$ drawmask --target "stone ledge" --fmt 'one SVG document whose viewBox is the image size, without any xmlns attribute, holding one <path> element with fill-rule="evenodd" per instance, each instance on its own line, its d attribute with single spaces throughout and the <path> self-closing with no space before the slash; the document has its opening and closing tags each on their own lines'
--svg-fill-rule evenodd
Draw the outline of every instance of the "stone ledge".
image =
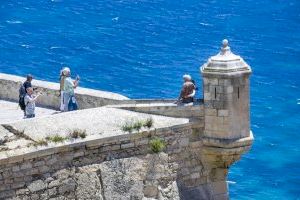
<svg viewBox="0 0 300 200">
<path fill-rule="evenodd" d="M 215 138 L 203 137 L 203 145 L 208 147 L 212 147 L 225 149 L 238 148 L 238 147 L 251 146 L 253 142 L 254 139 L 252 131 L 250 131 L 249 136 L 244 138 L 232 139 L 225 139 Z"/>
<path fill-rule="evenodd" d="M 118 142 L 122 143 L 122 141 L 127 141 L 129 142 L 124 142 L 121 148 L 132 148 L 136 146 L 132 144 L 135 142 L 133 141 L 142 140 L 152 135 L 158 136 L 168 132 L 175 131 L 178 129 L 182 130 L 183 129 L 191 129 L 191 123 L 186 123 L 184 124 L 176 125 L 169 127 L 164 128 L 152 129 L 148 131 L 141 132 L 131 133 L 96 139 L 94 138 L 88 139 L 90 140 L 76 141 L 76 140 L 58 144 L 52 144 L 52 146 L 34 148 L 24 149 L 19 150 L 21 151 L 8 152 L 4 152 L 0 153 L 0 165 L 9 163 L 13 163 L 27 160 L 47 156 L 62 152 L 66 152 L 74 150 L 74 148 L 88 148 L 98 146 L 96 147 L 104 146 L 113 145 Z"/>
<path fill-rule="evenodd" d="M 175 100 L 172 103 L 168 102 L 158 102 L 154 101 L 152 104 L 151 102 L 145 103 L 137 103 L 133 102 L 129 104 L 109 105 L 106 107 L 114 108 L 118 108 L 137 112 L 153 114 L 161 115 L 170 117 L 191 118 L 189 119 L 198 118 L 203 118 L 204 116 L 204 107 L 203 102 L 200 98 L 198 101 L 193 104 L 179 105 L 173 103 Z M 127 101 L 130 102 L 131 100 Z"/>
</svg>

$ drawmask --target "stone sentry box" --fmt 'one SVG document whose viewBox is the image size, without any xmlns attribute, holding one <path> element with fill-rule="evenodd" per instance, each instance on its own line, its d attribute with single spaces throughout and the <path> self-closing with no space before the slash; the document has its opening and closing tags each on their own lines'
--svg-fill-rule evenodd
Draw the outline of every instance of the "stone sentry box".
<svg viewBox="0 0 300 200">
<path fill-rule="evenodd" d="M 204 134 L 207 138 L 229 139 L 235 139 L 247 137 L 250 135 L 250 130 L 249 126 L 250 122 L 249 115 L 249 76 L 251 73 L 251 69 L 247 63 L 239 56 L 232 53 L 228 45 L 228 41 L 224 38 L 223 45 L 220 52 L 216 56 L 212 56 L 200 69 L 203 76 L 204 100 L 205 129 Z"/>
</svg>

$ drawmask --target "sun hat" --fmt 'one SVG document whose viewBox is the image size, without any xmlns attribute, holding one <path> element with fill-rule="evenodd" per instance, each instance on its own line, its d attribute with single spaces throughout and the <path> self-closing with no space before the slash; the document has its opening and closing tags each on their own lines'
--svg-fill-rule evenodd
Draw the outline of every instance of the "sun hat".
<svg viewBox="0 0 300 200">
<path fill-rule="evenodd" d="M 187 74 L 185 74 L 184 76 L 183 74 L 183 79 L 188 80 L 192 80 L 191 76 Z"/>
<path fill-rule="evenodd" d="M 65 74 L 70 73 L 70 68 L 68 67 L 64 67 L 62 70 L 63 75 L 67 75 Z"/>
</svg>

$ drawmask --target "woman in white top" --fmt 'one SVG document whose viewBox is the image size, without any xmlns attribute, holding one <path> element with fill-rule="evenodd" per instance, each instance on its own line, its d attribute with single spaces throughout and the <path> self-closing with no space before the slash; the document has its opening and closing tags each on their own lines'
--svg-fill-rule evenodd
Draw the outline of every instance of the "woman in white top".
<svg viewBox="0 0 300 200">
<path fill-rule="evenodd" d="M 66 71 L 69 69 L 65 67 L 65 68 L 60 71 L 60 111 L 64 111 L 64 99 L 63 101 L 64 95 L 64 83 L 66 76 L 65 77 Z"/>
<path fill-rule="evenodd" d="M 71 73 L 69 68 L 65 68 L 65 73 L 64 86 L 63 99 L 64 105 L 64 109 L 65 113 L 67 111 L 75 110 L 77 109 L 77 105 L 75 97 L 74 89 L 78 86 L 79 82 L 79 76 L 76 77 L 76 80 L 73 81 L 71 78 Z M 76 104 L 76 106 L 71 108 L 68 107 L 70 107 L 69 105 L 72 104 Z M 73 101 L 70 103 L 71 99 Z"/>
</svg>

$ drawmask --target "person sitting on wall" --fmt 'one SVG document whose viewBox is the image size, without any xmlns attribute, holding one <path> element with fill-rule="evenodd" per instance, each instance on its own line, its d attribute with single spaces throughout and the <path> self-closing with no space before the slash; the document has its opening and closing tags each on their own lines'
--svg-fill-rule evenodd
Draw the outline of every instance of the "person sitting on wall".
<svg viewBox="0 0 300 200">
<path fill-rule="evenodd" d="M 78 75 L 75 80 L 72 80 L 71 77 L 71 73 L 70 69 L 66 67 L 65 70 L 64 68 L 66 79 L 65 77 L 64 84 L 63 100 L 64 102 L 64 111 L 71 111 L 79 109 L 76 101 L 74 89 L 78 86 L 80 79 Z"/>
<path fill-rule="evenodd" d="M 182 103 L 187 104 L 185 103 L 190 103 L 194 101 L 194 97 L 196 92 L 196 88 L 194 84 L 190 75 L 185 74 L 183 77 L 184 82 L 181 90 L 180 95 L 177 101 L 176 102 L 177 104 Z"/>
<path fill-rule="evenodd" d="M 28 87 L 26 90 L 27 94 L 25 95 L 24 102 L 26 106 L 25 108 L 25 112 L 26 118 L 34 118 L 35 116 L 35 103 L 37 99 L 41 94 L 42 93 L 39 93 L 36 95 L 33 94 L 33 89 L 32 87 Z"/>
<path fill-rule="evenodd" d="M 27 89 L 31 87 L 32 87 L 32 83 L 31 83 L 33 79 L 33 76 L 30 74 L 28 74 L 26 78 L 26 80 L 21 86 L 19 90 L 19 105 L 21 109 L 24 113 L 24 117 L 26 117 L 25 107 L 26 108 L 25 102 L 24 100 L 27 93 Z"/>
</svg>

